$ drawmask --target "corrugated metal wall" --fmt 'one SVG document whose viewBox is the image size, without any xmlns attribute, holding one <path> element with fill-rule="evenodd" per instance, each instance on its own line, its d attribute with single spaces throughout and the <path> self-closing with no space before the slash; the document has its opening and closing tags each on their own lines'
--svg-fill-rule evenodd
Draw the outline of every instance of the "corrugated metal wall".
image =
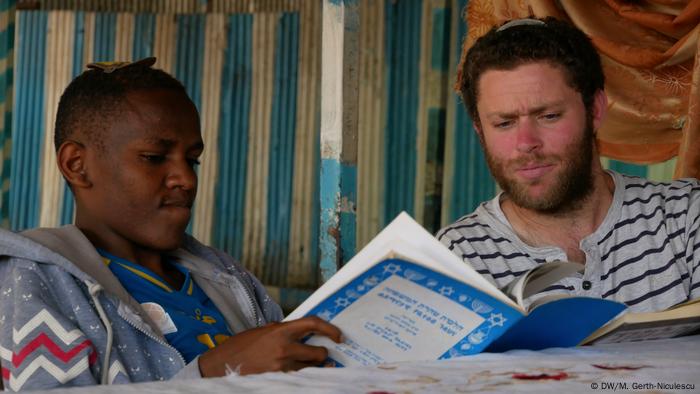
<svg viewBox="0 0 700 394">
<path fill-rule="evenodd" d="M 453 30 L 463 4 L 447 0 L 382 2 L 367 0 L 361 2 L 360 114 L 358 171 L 357 246 L 361 247 L 402 210 L 409 212 L 432 231 L 455 216 L 450 214 L 450 200 L 443 197 L 443 190 L 451 165 L 444 161 L 450 121 L 449 105 L 456 98 L 451 89 L 453 59 L 459 52 L 459 39 Z M 493 191 L 489 176 L 484 176 L 485 184 L 475 189 Z M 469 157 L 464 161 L 470 164 L 474 157 Z"/>
<path fill-rule="evenodd" d="M 19 7 L 25 9 L 60 10 L 78 10 L 96 12 L 119 12 L 142 13 L 178 14 L 207 13 L 245 13 L 268 12 L 292 12 L 298 10 L 304 1 L 296 0 L 38 0 L 19 0 Z"/>
<path fill-rule="evenodd" d="M 265 284 L 279 287 L 281 301 L 291 306 L 307 293 L 288 289 L 311 289 L 318 285 L 319 195 L 318 191 L 321 23 L 321 2 L 306 0 L 213 1 L 195 0 L 129 1 L 54 0 L 40 2 L 41 9 L 17 12 L 16 75 L 14 114 L 6 112 L 10 97 L 0 97 L 5 106 L 3 134 L 3 184 L 2 217 L 5 226 L 17 230 L 37 226 L 53 226 L 72 221 L 73 201 L 54 164 L 52 137 L 56 103 L 63 89 L 90 61 L 136 59 L 151 55 L 158 57 L 157 66 L 181 79 L 200 111 L 206 146 L 200 171 L 200 186 L 190 231 L 204 242 L 220 247 L 243 261 Z M 360 0 L 360 54 L 357 201 L 357 246 L 358 250 L 401 210 L 408 211 L 432 231 L 473 210 L 479 202 L 494 196 L 495 189 L 469 118 L 451 88 L 465 29 L 461 13 L 468 0 Z M 0 89 L 11 87 L 12 31 L 12 2 L 0 0 L 0 58 L 5 61 L 6 72 L 0 75 Z M 605 165 L 657 179 L 670 179 L 673 163 L 646 167 L 626 165 L 606 160 Z M 7 127 L 12 120 L 11 140 Z"/>
<path fill-rule="evenodd" d="M 10 226 L 9 208 L 11 157 L 12 137 L 11 133 L 12 115 L 14 50 L 15 30 L 15 0 L 0 0 L 0 128 L 0 226 L 6 228 Z"/>
</svg>

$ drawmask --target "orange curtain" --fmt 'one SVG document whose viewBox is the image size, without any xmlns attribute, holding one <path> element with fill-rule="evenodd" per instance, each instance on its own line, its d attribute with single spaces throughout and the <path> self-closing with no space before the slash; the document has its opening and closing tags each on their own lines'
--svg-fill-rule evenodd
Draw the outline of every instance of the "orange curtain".
<svg viewBox="0 0 700 394">
<path fill-rule="evenodd" d="M 642 164 L 658 163 L 677 156 L 675 177 L 700 177 L 700 0 L 649 0 L 642 2 L 614 0 L 470 0 L 465 15 L 468 26 L 468 35 L 462 52 L 463 56 L 474 41 L 492 27 L 509 19 L 531 16 L 541 17 L 551 16 L 570 21 L 586 33 L 600 53 L 606 78 L 606 91 L 610 105 L 608 115 L 598 135 L 602 155 L 627 162 Z"/>
</svg>

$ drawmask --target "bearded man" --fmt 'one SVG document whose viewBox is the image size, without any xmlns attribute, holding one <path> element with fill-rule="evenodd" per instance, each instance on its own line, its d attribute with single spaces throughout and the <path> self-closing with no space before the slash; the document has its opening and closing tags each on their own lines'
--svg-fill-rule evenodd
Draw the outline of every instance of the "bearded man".
<svg viewBox="0 0 700 394">
<path fill-rule="evenodd" d="M 438 238 L 462 259 L 500 287 L 542 263 L 558 260 L 581 262 L 581 275 L 564 279 L 532 298 L 556 292 L 615 300 L 627 304 L 633 312 L 662 310 L 700 295 L 700 184 L 697 179 L 685 179 L 663 184 L 602 169 L 595 141 L 596 131 L 603 122 L 608 104 L 604 89 L 604 77 L 599 56 L 586 34 L 569 24 L 552 18 L 513 20 L 493 29 L 476 41 L 461 63 L 457 84 L 482 145 L 491 172 L 503 192 L 438 233 Z"/>
</svg>

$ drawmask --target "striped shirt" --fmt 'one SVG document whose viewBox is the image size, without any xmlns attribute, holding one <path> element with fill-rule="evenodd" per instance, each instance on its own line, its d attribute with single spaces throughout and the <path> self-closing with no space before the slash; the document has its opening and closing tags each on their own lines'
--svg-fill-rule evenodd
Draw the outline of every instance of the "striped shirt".
<svg viewBox="0 0 700 394">
<path fill-rule="evenodd" d="M 585 271 L 576 277 L 566 278 L 547 288 L 543 294 L 561 293 L 610 299 L 628 304 L 631 311 L 659 311 L 689 299 L 700 298 L 700 194 L 700 182 L 696 179 L 684 179 L 666 183 L 655 183 L 642 178 L 628 176 L 610 171 L 616 185 L 612 203 L 603 221 L 596 231 L 580 241 L 580 248 L 586 255 Z M 492 200 L 482 203 L 473 213 L 462 218 L 438 232 L 438 239 L 480 273 L 499 287 L 503 287 L 522 274 L 544 262 L 567 259 L 565 251 L 558 247 L 531 247 L 518 238 L 500 209 L 500 194 Z"/>
</svg>

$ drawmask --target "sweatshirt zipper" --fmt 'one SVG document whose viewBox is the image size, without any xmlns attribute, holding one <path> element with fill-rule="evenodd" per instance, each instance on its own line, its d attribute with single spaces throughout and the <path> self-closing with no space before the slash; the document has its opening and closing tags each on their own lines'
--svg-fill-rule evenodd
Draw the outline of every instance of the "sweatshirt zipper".
<svg viewBox="0 0 700 394">
<path fill-rule="evenodd" d="M 184 359 L 184 358 L 177 349 L 165 341 L 162 340 L 148 331 L 142 328 L 142 326 L 134 322 L 129 318 L 125 316 L 120 312 L 118 311 L 119 316 L 137 330 L 158 343 L 174 351 L 184 366 L 188 365 L 187 364 Z"/>
<path fill-rule="evenodd" d="M 220 279 L 222 274 L 231 278 L 233 280 L 226 280 L 226 285 L 235 297 L 236 293 L 233 282 L 237 282 L 243 290 L 247 299 L 249 308 L 252 312 L 255 327 L 261 327 L 261 319 L 259 311 L 256 307 L 256 303 L 253 295 L 246 285 L 243 279 L 234 271 L 228 269 L 225 271 L 221 272 L 217 275 Z M 198 272 L 198 274 L 208 278 L 210 280 L 221 282 L 221 280 L 205 273 Z"/>
<path fill-rule="evenodd" d="M 255 323 L 255 325 L 259 327 L 261 322 L 258 310 L 255 306 L 255 301 L 251 293 L 240 278 L 236 278 L 240 283 L 244 290 L 248 298 L 249 306 L 250 306 L 252 310 Z"/>
</svg>

